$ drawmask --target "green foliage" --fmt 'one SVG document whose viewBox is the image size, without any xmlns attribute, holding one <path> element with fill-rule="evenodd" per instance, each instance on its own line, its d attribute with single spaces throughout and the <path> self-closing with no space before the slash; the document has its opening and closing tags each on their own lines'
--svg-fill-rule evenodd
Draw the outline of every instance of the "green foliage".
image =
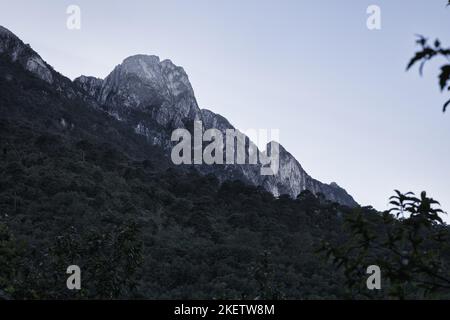
<svg viewBox="0 0 450 320">
<path fill-rule="evenodd" d="M 160 169 L 162 162 L 167 160 L 155 154 L 143 160 L 132 159 L 114 148 L 92 139 L 70 140 L 63 135 L 45 133 L 32 128 L 23 123 L 0 120 L 2 133 L 1 148 L 8 149 L 0 158 L 0 210 L 3 224 L 9 229 L 10 240 L 6 247 L 14 253 L 15 259 L 5 255 L 9 264 L 2 268 L 1 289 L 11 288 L 10 293 L 16 299 L 159 298 L 335 298 L 343 295 L 342 275 L 324 263 L 314 251 L 322 239 L 333 239 L 340 236 L 340 214 L 350 212 L 349 208 L 341 207 L 307 193 L 294 200 L 284 197 L 277 199 L 262 189 L 248 186 L 238 181 L 220 183 L 214 176 L 202 176 L 195 172 L 176 169 Z M 70 291 L 66 289 L 67 267 L 72 264 L 79 265 L 82 271 L 82 291 Z M 81 147 L 85 156 L 79 155 Z"/>
<path fill-rule="evenodd" d="M 350 237 L 340 245 L 324 243 L 322 249 L 337 267 L 343 269 L 348 287 L 362 295 L 368 295 L 363 276 L 366 268 L 371 265 L 377 265 L 381 268 L 389 296 L 402 299 L 407 298 L 426 298 L 449 297 L 450 289 L 450 272 L 449 249 L 450 231 L 438 215 L 444 211 L 433 207 L 439 203 L 422 192 L 421 197 L 417 198 L 410 192 L 403 194 L 396 190 L 396 195 L 392 197 L 390 204 L 395 207 L 381 214 L 365 215 L 360 211 L 346 217 L 346 223 L 350 233 Z M 399 219 L 394 218 L 391 213 L 395 214 Z"/>
<path fill-rule="evenodd" d="M 174 167 L 160 149 L 151 147 L 144 137 L 135 134 L 129 124 L 120 122 L 93 108 L 79 97 L 67 99 L 56 89 L 0 57 L 0 228 L 0 296 L 18 299 L 106 299 L 140 298 L 161 299 L 259 298 L 298 299 L 374 298 L 389 297 L 385 292 L 375 294 L 346 288 L 345 279 L 360 283 L 367 278 L 361 271 L 366 262 L 381 262 L 379 251 L 391 259 L 393 279 L 403 272 L 397 256 L 385 251 L 391 248 L 402 249 L 402 244 L 424 234 L 427 240 L 417 244 L 418 257 L 414 256 L 414 246 L 408 247 L 407 255 L 414 266 L 424 261 L 434 271 L 446 268 L 450 253 L 432 245 L 436 239 L 448 239 L 448 228 L 440 224 L 431 208 L 435 204 L 423 195 L 421 204 L 408 199 L 403 209 L 411 214 L 410 222 L 434 219 L 430 224 L 415 230 L 414 225 L 368 208 L 351 209 L 326 200 L 323 196 L 305 191 L 295 200 L 285 196 L 275 198 L 260 187 L 252 187 L 238 181 L 219 182 L 214 176 L 203 176 L 190 169 Z M 80 265 L 82 276 L 80 292 L 66 289 L 67 266 Z M 333 256 L 343 269 L 328 264 L 317 252 L 323 242 L 334 248 Z M 389 287 L 399 286 L 404 291 L 406 286 L 419 286 L 419 282 L 408 283 L 406 278 L 400 278 Z M 360 242 L 341 262 L 340 258 L 345 252 L 339 245 Z M 345 232 L 345 220 L 358 232 L 354 234 Z M 428 281 L 431 275 L 423 272 L 418 280 Z M 447 297 L 445 292 L 433 290 L 438 298 Z M 383 231 L 386 237 L 376 240 Z"/>
<path fill-rule="evenodd" d="M 19 252 L 17 245 L 14 238 L 10 232 L 7 226 L 0 221 L 0 288 L 4 288 L 4 291 L 0 291 L 0 300 L 3 299 L 9 298 L 8 294 L 14 294 L 14 284 L 10 282 L 10 279 L 14 279 L 16 275 L 18 266 Z"/>
</svg>

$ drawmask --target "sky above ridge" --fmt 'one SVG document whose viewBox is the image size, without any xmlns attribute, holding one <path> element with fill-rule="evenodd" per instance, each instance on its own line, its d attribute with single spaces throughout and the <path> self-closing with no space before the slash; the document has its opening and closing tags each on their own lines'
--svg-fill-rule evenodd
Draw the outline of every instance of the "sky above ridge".
<svg viewBox="0 0 450 320">
<path fill-rule="evenodd" d="M 450 210 L 450 112 L 443 114 L 440 107 L 449 97 L 440 93 L 437 83 L 438 63 L 426 65 L 424 77 L 420 77 L 416 71 L 405 72 L 406 64 L 415 51 L 415 34 L 423 34 L 433 39 L 438 36 L 446 46 L 450 43 L 450 8 L 445 8 L 446 0 L 422 1 L 363 0 L 281 1 L 248 0 L 208 1 L 149 0 L 107 1 L 0 0 L 0 24 L 9 29 L 27 43 L 58 71 L 72 79 L 82 74 L 103 78 L 126 57 L 135 54 L 153 54 L 183 67 L 188 74 L 200 106 L 221 114 L 239 129 L 279 129 L 281 143 L 312 177 L 327 183 L 335 181 L 344 188 L 361 204 L 384 210 L 394 189 L 418 192 L 424 190 L 441 202 L 444 210 Z M 368 6 L 373 4 L 381 7 L 381 30 L 369 30 L 366 25 Z M 81 12 L 81 30 L 69 30 L 66 25 L 68 5 L 79 5 Z"/>
</svg>

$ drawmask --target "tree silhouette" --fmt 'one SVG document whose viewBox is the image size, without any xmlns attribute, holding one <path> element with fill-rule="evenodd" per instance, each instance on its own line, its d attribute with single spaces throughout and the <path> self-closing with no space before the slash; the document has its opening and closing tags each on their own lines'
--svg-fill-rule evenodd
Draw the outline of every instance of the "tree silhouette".
<svg viewBox="0 0 450 320">
<path fill-rule="evenodd" d="M 423 69 L 426 63 L 431 60 L 439 56 L 444 58 L 448 61 L 450 61 L 450 48 L 446 48 L 442 47 L 441 41 L 436 38 L 432 45 L 429 43 L 429 39 L 421 35 L 417 35 L 418 38 L 416 42 L 420 46 L 420 50 L 416 52 L 409 62 L 406 69 L 408 70 L 419 62 L 419 72 L 422 77 L 423 73 Z M 450 77 L 450 64 L 445 64 L 441 66 L 440 71 L 438 78 L 441 91 L 445 90 L 450 91 L 450 87 L 449 83 Z M 443 108 L 444 113 L 450 104 L 450 99 L 444 103 Z M 450 4 L 450 0 L 447 5 L 448 7 Z"/>
<path fill-rule="evenodd" d="M 346 283 L 349 288 L 364 296 L 373 297 L 371 292 L 365 286 L 366 268 L 371 265 L 377 265 L 381 268 L 384 280 L 388 288 L 389 296 L 400 299 L 409 298 L 432 298 L 439 293 L 448 292 L 450 285 L 449 260 L 443 257 L 449 249 L 448 243 L 450 234 L 447 226 L 438 215 L 444 213 L 441 209 L 434 207 L 440 204 L 422 192 L 420 198 L 415 197 L 413 193 L 409 192 L 404 194 L 397 190 L 396 195 L 390 198 L 391 209 L 379 215 L 369 216 L 363 214 L 358 208 L 353 214 L 346 217 L 346 224 L 350 232 L 350 236 L 344 243 L 337 245 L 324 242 L 321 249 L 337 268 L 342 268 L 347 279 Z"/>
</svg>

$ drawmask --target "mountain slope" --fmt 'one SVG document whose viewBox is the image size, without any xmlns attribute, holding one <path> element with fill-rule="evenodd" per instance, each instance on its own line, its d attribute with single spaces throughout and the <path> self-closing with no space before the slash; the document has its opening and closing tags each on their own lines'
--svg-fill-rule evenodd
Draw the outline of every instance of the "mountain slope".
<svg viewBox="0 0 450 320">
<path fill-rule="evenodd" d="M 136 133 L 145 137 L 150 145 L 161 147 L 168 155 L 174 144 L 170 140 L 172 131 L 177 128 L 185 128 L 192 130 L 194 120 L 202 121 L 205 129 L 216 128 L 222 131 L 235 128 L 224 117 L 207 110 L 200 110 L 188 77 L 183 68 L 176 66 L 169 60 L 160 61 L 157 56 L 135 55 L 126 59 L 111 72 L 104 80 L 92 77 L 81 76 L 73 82 L 57 72 L 26 44 L 4 27 L 0 27 L 0 52 L 7 60 L 20 66 L 30 72 L 67 98 L 89 106 L 97 110 L 102 110 L 122 123 L 120 126 L 128 126 Z M 294 198 L 303 190 L 309 190 L 315 193 L 323 193 L 326 198 L 350 206 L 358 205 L 347 192 L 335 184 L 326 185 L 309 177 L 295 159 L 283 149 L 278 176 L 268 178 L 259 174 L 260 165 L 200 165 L 195 168 L 206 174 L 213 173 L 222 181 L 237 179 L 256 186 L 262 186 L 277 196 L 281 194 L 287 194 Z M 67 123 L 67 119 L 77 115 L 68 114 L 59 120 Z M 12 74 L 5 73 L 5 79 L 13 78 Z M 254 144 L 247 138 L 249 144 Z M 258 156 L 262 152 L 257 150 Z"/>
<path fill-rule="evenodd" d="M 277 199 L 261 188 L 252 187 L 237 181 L 220 183 L 213 175 L 206 176 L 174 167 L 159 147 L 150 145 L 145 136 L 136 134 L 132 126 L 107 114 L 98 106 L 88 104 L 78 94 L 69 96 L 54 85 L 55 81 L 72 85 L 49 67 L 54 83 L 47 82 L 34 72 L 25 68 L 23 63 L 2 52 L 0 58 L 0 201 L 0 291 L 15 299 L 97 299 L 148 298 L 159 299 L 196 298 L 301 298 L 343 296 L 342 276 L 314 254 L 315 245 L 325 238 L 333 238 L 340 235 L 338 212 L 350 212 L 349 208 L 327 202 L 323 203 L 308 193 L 300 200 Z M 81 267 L 83 280 L 82 291 L 69 291 L 65 286 L 67 278 L 66 267 L 74 264 Z M 73 92 L 83 94 L 86 90 L 73 88 Z"/>
<path fill-rule="evenodd" d="M 279 145 L 280 168 L 283 168 L 276 175 L 267 177 L 263 182 L 263 186 L 274 195 L 288 194 L 292 197 L 295 197 L 305 190 L 309 190 L 315 194 L 322 194 L 329 200 L 350 206 L 354 206 L 357 204 L 354 200 L 343 188 L 339 187 L 336 183 L 326 184 L 314 179 L 306 173 L 300 164 L 289 152 L 285 150 L 283 146 Z M 269 143 L 266 148 L 270 149 L 271 145 Z"/>
<path fill-rule="evenodd" d="M 95 99 L 106 110 L 118 119 L 127 121 L 135 128 L 136 132 L 146 136 L 151 143 L 162 146 L 168 152 L 174 144 L 170 144 L 170 134 L 173 129 L 180 128 L 191 128 L 194 121 L 198 120 L 203 122 L 204 129 L 217 128 L 223 133 L 228 129 L 234 129 L 227 119 L 209 110 L 200 110 L 196 101 L 193 89 L 183 68 L 175 66 L 170 60 L 161 61 L 157 56 L 136 55 L 125 59 L 122 64 L 116 67 L 104 80 L 83 76 L 78 78 L 74 81 Z M 221 181 L 229 179 L 240 179 L 250 184 L 262 186 L 277 196 L 281 194 L 287 194 L 294 198 L 304 190 L 309 190 L 315 193 L 322 193 L 328 199 L 350 206 L 358 205 L 347 192 L 336 184 L 326 185 L 309 177 L 292 155 L 283 148 L 279 171 L 276 177 L 270 178 L 259 175 L 260 165 L 251 165 L 197 166 L 201 172 L 216 174 Z M 246 143 L 254 144 L 250 140 Z"/>
</svg>

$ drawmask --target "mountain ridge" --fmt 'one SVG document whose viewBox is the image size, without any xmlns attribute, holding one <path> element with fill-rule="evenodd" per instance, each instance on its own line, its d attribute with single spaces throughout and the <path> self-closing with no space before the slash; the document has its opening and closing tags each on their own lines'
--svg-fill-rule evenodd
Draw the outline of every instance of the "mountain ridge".
<svg viewBox="0 0 450 320">
<path fill-rule="evenodd" d="M 117 65 L 105 79 L 101 79 L 82 75 L 72 81 L 57 72 L 34 51 L 6 28 L 0 26 L 0 52 L 10 57 L 11 61 L 20 63 L 25 69 L 44 81 L 54 86 L 68 98 L 80 98 L 90 106 L 104 111 L 118 120 L 124 122 L 133 127 L 135 133 L 145 136 L 149 143 L 160 147 L 168 152 L 174 144 L 170 140 L 171 132 L 177 128 L 191 128 L 193 121 L 203 121 L 205 129 L 216 128 L 222 131 L 234 128 L 226 118 L 207 109 L 200 109 L 188 76 L 183 68 L 175 65 L 170 59 L 161 60 L 158 56 L 138 54 L 125 58 L 121 64 Z M 351 206 L 358 206 L 355 200 L 342 188 L 337 185 L 325 184 L 310 177 L 295 158 L 281 146 L 280 159 L 280 169 L 275 176 L 260 176 L 258 165 L 216 165 L 212 166 L 202 165 L 196 168 L 203 173 L 213 173 L 222 181 L 230 179 L 238 179 L 256 186 L 262 186 L 276 196 L 286 194 L 295 199 L 303 190 L 310 190 L 315 194 L 322 193 L 327 199 Z M 247 143 L 252 143 L 249 138 Z"/>
</svg>

